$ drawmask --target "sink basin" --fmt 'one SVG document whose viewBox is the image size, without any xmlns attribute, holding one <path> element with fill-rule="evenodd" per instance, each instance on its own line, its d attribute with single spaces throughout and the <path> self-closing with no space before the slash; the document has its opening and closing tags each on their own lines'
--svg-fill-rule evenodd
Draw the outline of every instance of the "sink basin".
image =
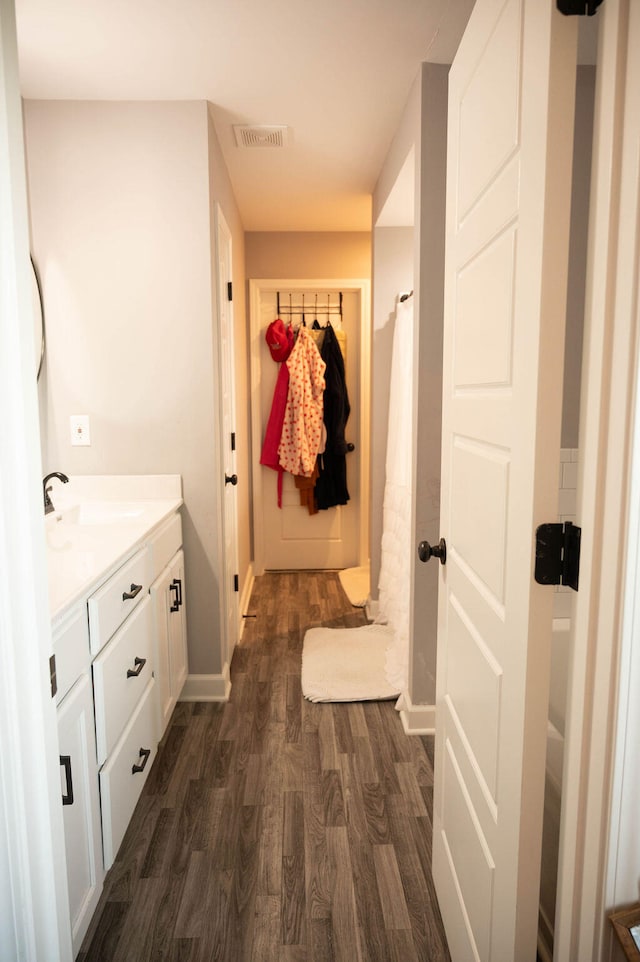
<svg viewBox="0 0 640 962">
<path fill-rule="evenodd" d="M 60 512 L 60 520 L 68 525 L 94 526 L 124 523 L 139 520 L 145 512 L 147 505 L 143 502 L 97 501 L 86 501 Z"/>
</svg>

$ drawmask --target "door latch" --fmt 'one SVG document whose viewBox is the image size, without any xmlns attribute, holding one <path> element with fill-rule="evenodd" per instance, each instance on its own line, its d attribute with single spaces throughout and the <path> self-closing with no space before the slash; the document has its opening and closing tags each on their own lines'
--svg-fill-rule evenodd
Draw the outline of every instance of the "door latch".
<svg viewBox="0 0 640 962">
<path fill-rule="evenodd" d="M 549 523 L 540 525 L 536 531 L 536 551 L 534 576 L 537 583 L 545 585 L 565 585 L 577 591 L 579 579 L 581 528 L 570 522 L 563 523 Z"/>
</svg>

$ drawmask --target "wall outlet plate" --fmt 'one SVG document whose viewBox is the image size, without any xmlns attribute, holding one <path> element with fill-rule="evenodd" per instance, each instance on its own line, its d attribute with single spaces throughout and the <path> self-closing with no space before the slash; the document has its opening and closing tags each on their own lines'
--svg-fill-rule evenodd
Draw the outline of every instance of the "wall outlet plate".
<svg viewBox="0 0 640 962">
<path fill-rule="evenodd" d="M 90 423 L 88 415 L 70 415 L 70 425 L 71 445 L 76 446 L 90 446 L 91 442 L 90 437 Z"/>
</svg>

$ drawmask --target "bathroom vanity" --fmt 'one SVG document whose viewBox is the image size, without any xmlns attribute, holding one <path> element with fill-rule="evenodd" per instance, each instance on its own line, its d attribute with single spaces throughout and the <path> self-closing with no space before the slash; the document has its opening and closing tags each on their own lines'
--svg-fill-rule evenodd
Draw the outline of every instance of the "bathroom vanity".
<svg viewBox="0 0 640 962">
<path fill-rule="evenodd" d="M 56 690 L 62 797 L 74 955 L 78 951 L 101 892 L 104 874 L 112 865 L 153 762 L 158 745 L 187 676 L 184 566 L 181 517 L 181 480 L 179 476 L 76 477 L 52 493 L 55 509 L 45 518 L 53 640 L 52 685 Z"/>
</svg>

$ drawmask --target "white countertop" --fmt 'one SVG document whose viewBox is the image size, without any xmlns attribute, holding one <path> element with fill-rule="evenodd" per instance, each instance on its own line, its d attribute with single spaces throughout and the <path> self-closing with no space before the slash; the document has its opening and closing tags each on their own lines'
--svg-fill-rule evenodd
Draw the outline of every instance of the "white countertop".
<svg viewBox="0 0 640 962">
<path fill-rule="evenodd" d="M 142 545 L 153 531 L 178 510 L 182 503 L 180 476 L 97 476 L 70 479 L 68 485 L 55 484 L 51 494 L 56 510 L 45 518 L 48 565 L 49 602 L 52 621 L 59 619 L 67 609 L 86 596 Z"/>
</svg>

